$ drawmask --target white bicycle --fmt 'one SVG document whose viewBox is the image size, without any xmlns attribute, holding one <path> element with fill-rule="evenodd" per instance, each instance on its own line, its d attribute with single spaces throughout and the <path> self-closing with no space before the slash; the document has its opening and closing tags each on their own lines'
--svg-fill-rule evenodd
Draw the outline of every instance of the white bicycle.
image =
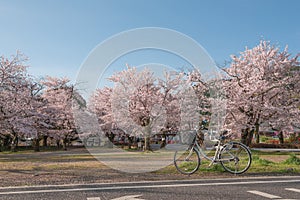
<svg viewBox="0 0 300 200">
<path fill-rule="evenodd" d="M 214 154 L 210 156 L 203 151 L 199 142 L 199 140 L 195 133 L 195 135 L 188 147 L 181 150 L 176 151 L 174 157 L 174 163 L 177 170 L 183 174 L 190 175 L 194 173 L 198 170 L 201 163 L 201 156 L 210 161 L 209 167 L 210 166 L 216 163 L 220 163 L 225 170 L 233 174 L 241 174 L 247 171 L 251 165 L 252 159 L 251 152 L 249 148 L 245 145 L 239 142 L 233 141 L 228 142 L 224 144 L 224 142 L 227 136 L 223 134 L 217 138 L 211 139 L 212 142 L 216 142 Z"/>
</svg>

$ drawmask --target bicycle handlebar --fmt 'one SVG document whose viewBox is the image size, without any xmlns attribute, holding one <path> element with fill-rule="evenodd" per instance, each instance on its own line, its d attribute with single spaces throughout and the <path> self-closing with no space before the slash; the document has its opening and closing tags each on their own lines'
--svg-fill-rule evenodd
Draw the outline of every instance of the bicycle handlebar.
<svg viewBox="0 0 300 200">
<path fill-rule="evenodd" d="M 203 134 L 206 136 L 210 136 L 209 137 L 210 140 L 215 142 L 222 141 L 229 138 L 228 134 L 227 136 L 228 132 L 226 129 L 225 131 L 223 131 L 217 138 L 215 134 L 212 134 L 212 130 L 211 132 L 207 132 Z"/>
</svg>

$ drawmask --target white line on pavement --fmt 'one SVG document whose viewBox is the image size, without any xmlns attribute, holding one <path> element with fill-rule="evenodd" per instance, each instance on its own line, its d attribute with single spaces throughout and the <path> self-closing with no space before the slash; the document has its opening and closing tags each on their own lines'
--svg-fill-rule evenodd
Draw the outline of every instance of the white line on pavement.
<svg viewBox="0 0 300 200">
<path fill-rule="evenodd" d="M 170 180 L 150 181 L 142 181 L 122 182 L 102 183 L 94 183 L 76 184 L 72 184 L 44 185 L 23 186 L 16 186 L 0 187 L 0 190 L 9 189 L 21 189 L 38 188 L 57 187 L 64 187 L 87 186 L 85 185 L 94 186 L 98 186 L 114 184 L 139 184 L 146 183 L 144 184 L 151 183 L 155 184 L 160 183 L 169 183 L 184 182 L 188 182 L 207 181 L 225 181 L 223 180 L 230 181 L 236 181 L 245 179 L 245 177 L 242 177 L 238 178 L 229 178 L 223 179 L 225 178 L 219 179 L 221 178 L 211 179 L 199 179 L 179 180 Z M 296 178 L 300 180 L 300 176 L 269 176 L 267 177 L 263 176 L 260 176 L 256 177 L 246 177 L 247 180 L 251 180 L 262 179 L 266 180 L 271 179 L 275 179 L 273 178 L 280 179 L 292 178 L 296 179 Z"/>
<path fill-rule="evenodd" d="M 241 181 L 235 182 L 226 182 L 206 183 L 198 183 L 174 184 L 162 185 L 158 184 L 152 185 L 135 185 L 125 186 L 127 185 L 121 186 L 97 187 L 85 188 L 76 188 L 64 189 L 34 190 L 31 191 L 29 190 L 16 191 L 0 192 L 0 195 L 22 194 L 46 193 L 63 192 L 72 192 L 85 191 L 106 190 L 110 190 L 131 189 L 137 189 L 158 188 L 162 188 L 183 187 L 204 186 L 209 186 L 230 185 L 243 185 L 256 184 L 277 183 L 291 183 L 300 182 L 300 180 L 274 180 L 272 181 L 255 181 L 239 182 Z"/>
<path fill-rule="evenodd" d="M 251 190 L 253 191 L 247 191 L 247 192 L 258 195 L 264 197 L 272 199 L 281 199 L 281 197 L 274 195 L 262 192 L 255 190 Z"/>
<path fill-rule="evenodd" d="M 144 199 L 137 198 L 143 196 L 141 195 L 126 195 L 128 196 L 124 196 L 112 199 L 110 200 L 146 200 Z M 87 200 L 100 200 L 100 197 L 88 197 Z"/>
<path fill-rule="evenodd" d="M 141 199 L 137 198 L 143 196 L 141 195 L 126 195 L 128 196 L 124 196 L 117 198 L 111 199 L 114 200 L 144 200 L 146 199 Z"/>
<path fill-rule="evenodd" d="M 300 189 L 290 188 L 285 188 L 285 190 L 287 190 L 300 193 Z"/>
</svg>

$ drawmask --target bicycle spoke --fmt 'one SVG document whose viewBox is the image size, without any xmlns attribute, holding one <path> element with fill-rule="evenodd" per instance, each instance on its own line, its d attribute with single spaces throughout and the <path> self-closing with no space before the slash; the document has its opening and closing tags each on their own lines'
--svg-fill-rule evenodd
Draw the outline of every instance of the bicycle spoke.
<svg viewBox="0 0 300 200">
<path fill-rule="evenodd" d="M 224 150 L 221 151 L 220 156 L 221 164 L 225 170 L 231 173 L 238 174 L 242 173 L 246 171 L 247 171 L 250 166 L 251 162 L 251 155 L 249 151 L 246 147 L 241 144 L 236 142 L 232 142 L 232 143 L 227 145 L 232 145 L 232 147 L 230 148 L 226 148 L 226 143 Z"/>
<path fill-rule="evenodd" d="M 184 151 L 177 151 L 174 156 L 174 162 L 176 169 L 180 172 L 184 174 L 191 174 L 195 172 L 196 172 L 199 167 L 200 163 L 200 158 L 198 152 L 196 151 L 192 148 L 192 149 Z"/>
</svg>

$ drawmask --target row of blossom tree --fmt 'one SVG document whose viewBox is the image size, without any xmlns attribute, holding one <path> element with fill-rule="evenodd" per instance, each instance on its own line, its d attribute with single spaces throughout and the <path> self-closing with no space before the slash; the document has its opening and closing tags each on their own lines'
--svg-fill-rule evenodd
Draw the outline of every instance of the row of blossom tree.
<svg viewBox="0 0 300 200">
<path fill-rule="evenodd" d="M 30 140 L 32 141 L 36 151 L 39 151 L 40 141 L 44 139 L 44 145 L 47 145 L 47 140 L 51 138 L 56 141 L 58 145 L 61 144 L 65 147 L 68 141 L 74 138 L 76 134 L 75 126 L 72 113 L 71 101 L 74 95 L 74 86 L 70 84 L 68 79 L 64 78 L 60 78 L 46 77 L 42 80 L 37 80 L 27 73 L 27 68 L 24 64 L 26 59 L 22 54 L 18 53 L 10 59 L 1 56 L 0 61 L 0 141 L 1 147 L 10 147 L 14 151 L 20 140 Z"/>
<path fill-rule="evenodd" d="M 108 87 L 97 89 L 90 99 L 87 107 L 84 100 L 67 78 L 46 77 L 41 80 L 37 80 L 29 74 L 26 69 L 24 56 L 18 54 L 10 59 L 1 56 L 0 65 L 0 143 L 2 147 L 11 147 L 13 151 L 18 144 L 18 140 L 31 138 L 37 151 L 41 141 L 46 145 L 50 138 L 65 146 L 71 140 L 76 139 L 80 129 L 77 130 L 72 108 L 72 100 L 76 100 L 76 108 L 82 107 L 85 112 L 93 113 L 97 118 L 100 129 L 110 136 L 114 130 L 118 129 L 130 135 L 144 135 L 146 148 L 149 148 L 149 139 L 152 133 L 159 133 L 164 134 L 181 130 L 189 130 L 200 127 L 202 121 L 209 119 L 210 125 L 221 124 L 222 128 L 230 129 L 234 136 L 239 136 L 248 145 L 252 142 L 253 135 L 259 142 L 259 134 L 261 126 L 268 126 L 277 131 L 282 135 L 283 131 L 299 127 L 300 103 L 299 99 L 300 74 L 298 56 L 292 57 L 286 49 L 282 51 L 277 47 L 265 41 L 261 41 L 259 45 L 251 49 L 247 49 L 238 56 L 233 56 L 229 65 L 222 68 L 223 73 L 220 79 L 206 81 L 198 70 L 194 70 L 187 72 L 165 72 L 163 78 L 158 78 L 149 69 L 139 70 L 132 68 L 116 73 L 108 79 L 114 83 L 114 87 Z M 214 117 L 214 112 L 224 113 Z"/>
<path fill-rule="evenodd" d="M 265 41 L 261 41 L 260 44 L 252 49 L 247 49 L 238 56 L 232 56 L 232 61 L 229 67 L 223 69 L 226 74 L 224 82 L 227 94 L 228 101 L 227 118 L 224 126 L 229 127 L 235 131 L 242 133 L 242 141 L 249 146 L 254 134 L 256 137 L 256 142 L 259 142 L 259 133 L 262 125 L 269 127 L 275 131 L 280 132 L 279 138 L 283 143 L 283 131 L 292 132 L 297 128 L 299 131 L 300 119 L 300 72 L 298 56 L 291 57 L 286 48 L 282 51 L 278 48 Z"/>
<path fill-rule="evenodd" d="M 262 126 L 278 131 L 282 143 L 284 131 L 291 132 L 300 125 L 300 103 L 299 99 L 300 81 L 300 73 L 298 56 L 292 58 L 286 49 L 282 50 L 266 41 L 261 41 L 259 45 L 251 49 L 247 49 L 238 56 L 233 56 L 229 65 L 222 68 L 223 73 L 220 79 L 205 81 L 197 70 L 193 70 L 187 73 L 165 73 L 162 79 L 157 77 L 148 69 L 138 71 L 136 68 L 129 68 L 110 77 L 111 81 L 115 83 L 114 87 L 98 89 L 92 97 L 88 107 L 90 112 L 94 113 L 97 117 L 101 128 L 108 134 L 113 129 L 121 129 L 129 135 L 145 135 L 146 149 L 149 145 L 149 139 L 152 133 L 160 133 L 197 128 L 203 119 L 207 119 L 212 122 L 222 121 L 222 128 L 231 130 L 233 136 L 240 137 L 243 143 L 250 145 L 254 135 L 259 143 L 259 133 Z M 227 113 L 223 116 L 225 120 L 215 119 L 214 112 L 222 113 L 224 109 Z M 216 88 L 219 84 L 222 89 L 215 96 Z M 189 92 L 189 88 L 193 88 L 193 92 Z"/>
</svg>

